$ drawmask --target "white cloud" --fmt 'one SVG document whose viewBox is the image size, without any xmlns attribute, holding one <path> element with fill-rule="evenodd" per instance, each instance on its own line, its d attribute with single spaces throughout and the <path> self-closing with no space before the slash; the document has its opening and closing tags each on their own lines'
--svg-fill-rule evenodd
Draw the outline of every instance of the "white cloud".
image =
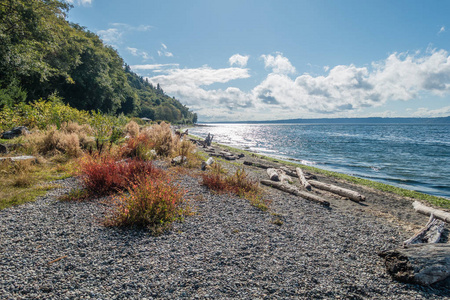
<svg viewBox="0 0 450 300">
<path fill-rule="evenodd" d="M 438 34 L 445 32 L 445 26 L 442 26 L 439 31 Z"/>
<path fill-rule="evenodd" d="M 76 5 L 88 6 L 92 4 L 92 0 L 67 0 L 67 2 L 71 4 Z"/>
<path fill-rule="evenodd" d="M 305 117 L 360 116 L 364 109 L 371 107 L 380 107 L 393 100 L 409 101 L 427 93 L 443 96 L 450 94 L 450 56 L 445 50 L 433 50 L 424 54 L 416 53 L 394 53 L 382 61 L 376 62 L 369 67 L 358 67 L 354 65 L 339 65 L 329 69 L 325 76 L 314 76 L 305 73 L 292 79 L 288 74 L 294 70 L 288 60 L 281 56 L 276 64 L 277 58 L 266 56 L 268 65 L 273 68 L 273 72 L 269 73 L 265 79 L 248 92 L 234 87 L 209 89 L 209 86 L 215 83 L 227 83 L 233 80 L 249 78 L 249 69 L 235 67 L 216 69 L 205 67 L 194 69 L 180 69 L 167 65 L 160 75 L 148 79 L 153 83 L 160 83 L 167 93 L 180 99 L 198 113 L 203 120 L 273 119 Z M 444 116 L 450 114 L 449 107 L 438 110 L 419 110 L 416 115 Z M 156 65 L 148 65 L 153 67 L 132 66 L 135 69 L 162 69 Z M 385 111 L 383 115 L 393 115 L 393 112 Z"/>
<path fill-rule="evenodd" d="M 155 70 L 168 67 L 179 67 L 179 64 L 146 64 L 144 65 L 133 65 L 132 64 L 131 69 L 136 70 Z"/>
<path fill-rule="evenodd" d="M 289 60 L 280 53 L 279 54 L 278 52 L 276 57 L 271 55 L 264 55 L 260 56 L 264 59 L 265 67 L 268 68 L 272 68 L 273 72 L 276 73 L 286 74 L 295 73 L 296 71 L 295 67 L 291 64 Z"/>
<path fill-rule="evenodd" d="M 140 25 L 136 27 L 128 24 L 120 23 L 111 23 L 110 25 L 114 27 L 105 30 L 101 30 L 97 31 L 97 33 L 105 43 L 117 48 L 121 44 L 123 43 L 123 38 L 126 33 L 133 31 L 145 31 L 150 30 L 153 26 L 145 25 Z M 150 57 L 147 53 L 147 58 L 151 58 Z M 86 0 L 81 0 L 84 1 Z"/>
<path fill-rule="evenodd" d="M 134 56 L 138 56 L 142 58 L 144 61 L 152 58 L 147 52 L 139 50 L 140 49 L 129 47 L 125 48 Z"/>
<path fill-rule="evenodd" d="M 445 117 L 450 116 L 450 106 L 447 106 L 442 108 L 431 110 L 427 108 L 420 108 L 412 114 L 414 115 L 412 116 L 419 117 Z"/>
<path fill-rule="evenodd" d="M 325 72 L 329 72 L 327 71 L 331 68 L 328 66 L 324 66 L 323 69 Z"/>
<path fill-rule="evenodd" d="M 172 53 L 168 51 L 165 50 L 167 50 L 167 46 L 163 43 L 161 43 L 161 49 L 157 51 L 158 55 L 161 56 L 169 57 L 173 57 L 173 53 Z"/>
<path fill-rule="evenodd" d="M 124 34 L 116 28 L 110 28 L 106 30 L 101 30 L 97 31 L 97 33 L 103 41 L 103 42 L 112 46 L 117 47 L 117 45 L 121 43 L 122 34 Z"/>
<path fill-rule="evenodd" d="M 230 66 L 236 65 L 240 67 L 245 67 L 247 64 L 249 57 L 248 55 L 244 56 L 239 54 L 235 54 L 229 58 L 229 62 Z"/>
</svg>

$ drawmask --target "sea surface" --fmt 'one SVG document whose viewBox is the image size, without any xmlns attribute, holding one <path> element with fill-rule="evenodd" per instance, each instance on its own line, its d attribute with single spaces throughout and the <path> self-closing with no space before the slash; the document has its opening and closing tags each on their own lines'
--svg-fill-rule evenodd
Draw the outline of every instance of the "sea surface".
<svg viewBox="0 0 450 300">
<path fill-rule="evenodd" d="M 339 172 L 437 196 L 445 197 L 450 199 L 450 124 L 435 124 L 431 125 L 415 124 L 236 124 L 205 124 L 205 126 L 200 126 L 189 129 L 189 133 L 205 138 L 208 133 L 214 134 L 214 141 L 223 144 L 286 160 L 290 160 L 328 170 Z"/>
</svg>

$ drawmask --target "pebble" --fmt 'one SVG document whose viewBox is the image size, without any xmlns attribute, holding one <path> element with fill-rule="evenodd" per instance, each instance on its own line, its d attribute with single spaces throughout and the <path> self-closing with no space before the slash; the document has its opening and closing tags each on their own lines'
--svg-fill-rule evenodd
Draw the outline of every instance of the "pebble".
<svg viewBox="0 0 450 300">
<path fill-rule="evenodd" d="M 179 182 L 192 196 L 203 195 L 202 200 L 192 203 L 195 214 L 187 217 L 184 222 L 174 224 L 170 230 L 159 236 L 153 236 L 145 229 L 121 229 L 104 227 L 101 222 L 108 208 L 97 201 L 75 202 L 60 202 L 57 198 L 79 184 L 75 177 L 56 182 L 61 186 L 34 202 L 0 211 L 0 299 L 306 299 L 450 299 L 449 290 L 421 287 L 395 282 L 386 273 L 382 260 L 376 253 L 385 248 L 395 248 L 407 237 L 398 227 L 372 216 L 360 215 L 356 218 L 348 212 L 325 208 L 297 197 L 278 192 L 269 195 L 272 200 L 272 212 L 264 212 L 250 205 L 247 200 L 227 195 L 214 194 L 198 184 L 198 179 L 186 176 Z M 283 220 L 281 225 L 273 224 L 273 212 Z"/>
</svg>

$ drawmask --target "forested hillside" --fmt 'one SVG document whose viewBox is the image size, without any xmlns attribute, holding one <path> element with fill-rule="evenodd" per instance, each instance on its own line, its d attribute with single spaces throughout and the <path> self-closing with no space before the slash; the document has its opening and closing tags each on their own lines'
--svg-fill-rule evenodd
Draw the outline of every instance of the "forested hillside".
<svg viewBox="0 0 450 300">
<path fill-rule="evenodd" d="M 13 105 L 22 102 L 29 102 L 43 98 L 47 98 L 51 95 L 61 97 L 64 102 L 78 109 L 91 110 L 99 110 L 105 113 L 145 117 L 156 120 L 184 123 L 196 122 L 197 116 L 177 100 L 166 95 L 158 84 L 157 88 L 134 73 L 113 48 L 104 44 L 98 35 L 77 24 L 69 23 L 66 18 L 70 5 L 60 0 L 0 0 L 0 107 Z"/>
</svg>

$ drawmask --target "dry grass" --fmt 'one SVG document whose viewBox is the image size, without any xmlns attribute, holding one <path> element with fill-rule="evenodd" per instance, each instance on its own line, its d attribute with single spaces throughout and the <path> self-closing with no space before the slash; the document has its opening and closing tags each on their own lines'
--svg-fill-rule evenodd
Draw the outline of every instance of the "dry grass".
<svg viewBox="0 0 450 300">
<path fill-rule="evenodd" d="M 77 133 L 73 132 L 69 132 L 62 130 L 57 130 L 55 126 L 51 126 L 48 130 L 39 132 L 39 131 L 29 135 L 25 138 L 25 148 L 27 153 L 37 155 L 52 156 L 60 154 L 64 154 L 70 157 L 79 157 L 83 154 L 80 145 L 80 139 Z"/>
<path fill-rule="evenodd" d="M 139 135 L 140 131 L 139 125 L 134 121 L 130 121 L 129 123 L 125 125 L 125 133 L 131 137 L 136 137 Z"/>
<path fill-rule="evenodd" d="M 56 164 L 42 160 L 32 161 L 28 160 L 22 161 L 12 162 L 8 160 L 4 160 L 0 162 L 0 209 L 33 201 L 39 196 L 43 196 L 48 190 L 56 187 L 55 185 L 42 183 L 63 178 L 69 176 L 69 169 L 65 167 L 67 164 Z"/>
<path fill-rule="evenodd" d="M 153 143 L 153 148 L 159 156 L 165 157 L 169 157 L 173 155 L 179 147 L 180 141 L 179 137 L 172 132 L 170 125 L 162 121 L 161 124 L 155 124 L 150 127 L 146 128 L 143 132 Z"/>
</svg>

